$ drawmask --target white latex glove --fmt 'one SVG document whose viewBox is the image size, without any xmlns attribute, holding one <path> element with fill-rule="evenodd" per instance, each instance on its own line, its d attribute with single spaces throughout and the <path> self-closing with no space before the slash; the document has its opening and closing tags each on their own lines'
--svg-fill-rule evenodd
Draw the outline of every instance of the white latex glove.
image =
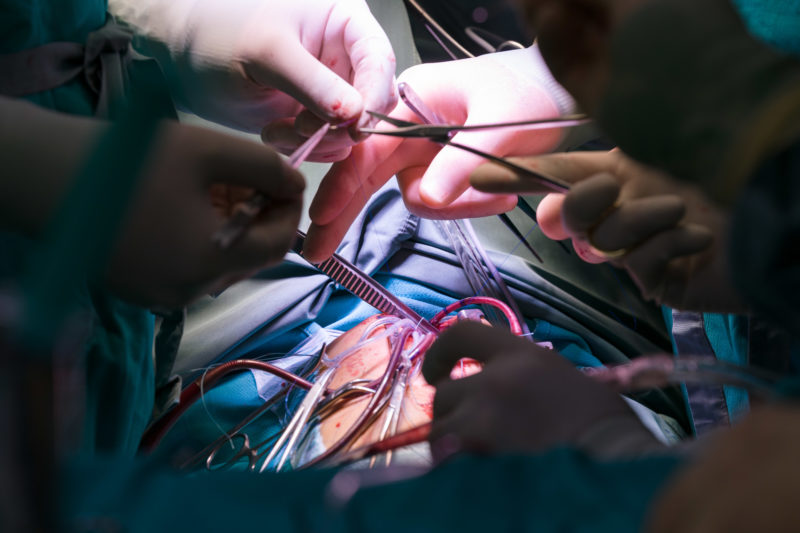
<svg viewBox="0 0 800 533">
<path fill-rule="evenodd" d="M 637 163 L 616 149 L 610 152 L 575 152 L 517 159 L 520 163 L 574 184 L 568 194 L 549 194 L 539 204 L 537 216 L 541 229 L 548 237 L 558 240 L 571 238 L 577 254 L 587 262 L 596 263 L 610 260 L 602 251 L 627 250 L 623 255 L 610 259 L 612 263 L 627 270 L 646 298 L 675 308 L 714 312 L 742 312 L 746 310 L 729 277 L 726 243 L 729 218 L 694 186 L 675 180 L 665 173 Z M 537 185 L 494 165 L 485 165 L 474 172 L 470 180 L 477 189 L 499 193 L 518 192 L 541 192 Z"/>
<path fill-rule="evenodd" d="M 500 197 L 480 193 L 469 187 L 469 175 L 484 159 L 453 147 L 443 147 L 430 141 L 375 135 L 355 147 L 349 158 L 334 165 L 322 182 L 310 208 L 311 225 L 305 245 L 304 255 L 314 261 L 323 260 L 333 253 L 350 225 L 374 192 L 396 174 L 406 204 L 412 212 L 428 218 L 455 218 L 484 216 L 507 211 L 516 204 L 515 195 Z M 418 65 L 405 71 L 398 80 L 409 84 L 427 106 L 444 122 L 452 124 L 481 124 L 507 121 L 556 117 L 573 110 L 573 102 L 567 93 L 552 79 L 535 47 L 450 62 Z M 555 130 L 535 130 L 525 131 L 506 129 L 490 131 L 458 133 L 453 140 L 500 156 L 546 152 L 556 146 L 562 133 Z M 400 119 L 418 121 L 418 117 L 401 102 L 391 115 Z"/>
<path fill-rule="evenodd" d="M 375 122 L 363 110 L 385 112 L 392 109 L 397 99 L 394 81 L 395 59 L 388 39 L 363 0 L 237 0 L 233 2 L 214 0 L 110 0 L 109 6 L 113 14 L 134 28 L 142 38 L 137 42 L 147 53 L 157 57 L 177 90 L 176 97 L 179 103 L 200 116 L 248 132 L 262 132 L 262 137 L 287 154 L 304 140 L 302 133 L 315 130 L 322 120 L 337 123 L 355 119 L 353 130 Z M 311 156 L 310 160 L 327 161 L 345 158 L 354 141 L 345 129 L 330 133 Z"/>
</svg>

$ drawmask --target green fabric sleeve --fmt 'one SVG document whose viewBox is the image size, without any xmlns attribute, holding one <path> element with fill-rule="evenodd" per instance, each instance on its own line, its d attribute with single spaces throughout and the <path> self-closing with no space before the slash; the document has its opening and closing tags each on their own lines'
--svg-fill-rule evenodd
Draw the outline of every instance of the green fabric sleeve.
<svg viewBox="0 0 800 533">
<path fill-rule="evenodd" d="M 718 202 L 729 204 L 760 161 L 783 146 L 800 127 L 800 64 L 794 58 L 782 55 L 751 36 L 727 0 L 652 0 L 629 16 L 615 35 L 612 43 L 610 83 L 597 112 L 599 122 L 626 153 L 644 162 L 667 170 L 676 177 L 699 182 Z"/>
</svg>

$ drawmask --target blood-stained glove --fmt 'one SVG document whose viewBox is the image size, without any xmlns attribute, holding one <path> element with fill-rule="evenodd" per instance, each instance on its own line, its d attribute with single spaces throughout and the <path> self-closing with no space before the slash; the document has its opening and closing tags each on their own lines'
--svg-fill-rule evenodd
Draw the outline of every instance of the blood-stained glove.
<svg viewBox="0 0 800 533">
<path fill-rule="evenodd" d="M 333 253 L 352 222 L 374 192 L 393 176 L 397 175 L 405 203 L 412 212 L 428 218 L 457 218 L 483 216 L 507 211 L 516 205 L 516 197 L 481 194 L 469 187 L 469 173 L 485 160 L 454 147 L 444 147 L 426 140 L 397 138 L 375 135 L 356 147 L 349 158 L 336 164 L 325 177 L 310 208 L 312 223 L 305 246 L 305 256 L 319 262 Z M 552 79 L 535 46 L 527 49 L 490 54 L 471 59 L 415 66 L 405 71 L 398 80 L 406 82 L 436 116 L 427 119 L 450 124 L 482 124 L 530 119 L 552 118 L 573 111 L 572 98 Z M 457 133 L 453 140 L 500 156 L 544 152 L 555 148 L 562 134 L 555 130 L 504 130 Z M 391 116 L 419 123 L 419 117 L 401 102 Z"/>
<path fill-rule="evenodd" d="M 574 184 L 568 194 L 550 194 L 543 199 L 537 211 L 539 224 L 546 236 L 559 240 L 572 237 L 574 248 L 584 260 L 595 263 L 609 260 L 628 271 L 646 298 L 675 308 L 714 312 L 744 312 L 745 308 L 731 282 L 727 259 L 728 217 L 694 186 L 676 180 L 664 173 L 637 163 L 615 149 L 610 152 L 575 152 L 517 159 L 520 163 Z M 479 190 L 501 192 L 541 192 L 538 186 L 496 165 L 485 165 L 472 174 L 472 185 Z"/>
<path fill-rule="evenodd" d="M 560 445 L 575 446 L 602 458 L 641 453 L 661 447 L 653 435 L 646 429 L 621 397 L 608 388 L 584 375 L 557 353 L 500 329 L 463 321 L 446 330 L 427 352 L 422 371 L 427 381 L 436 387 L 433 426 L 430 439 L 436 459 L 457 450 L 483 453 L 504 452 L 536 453 Z M 485 363 L 482 372 L 457 380 L 450 380 L 450 371 L 463 356 Z"/>
<path fill-rule="evenodd" d="M 663 169 L 676 177 L 697 182 L 710 197 L 724 206 L 730 203 L 761 160 L 783 147 L 792 137 L 800 134 L 800 63 L 755 39 L 748 31 L 728 0 L 521 0 L 534 27 L 542 53 L 555 76 L 625 152 L 635 159 Z"/>
<path fill-rule="evenodd" d="M 157 57 L 171 81 L 179 104 L 208 119 L 248 132 L 262 132 L 262 138 L 288 154 L 324 121 L 335 123 L 355 120 L 354 129 L 375 123 L 364 110 L 387 112 L 394 107 L 397 97 L 394 81 L 395 59 L 388 39 L 363 0 L 238 0 L 234 3 L 211 0 L 109 0 L 110 10 L 120 19 L 133 27 L 140 36 L 137 43 L 145 52 Z M 345 129 L 329 134 L 310 156 L 309 160 L 328 161 L 345 158 L 354 141 Z"/>
</svg>

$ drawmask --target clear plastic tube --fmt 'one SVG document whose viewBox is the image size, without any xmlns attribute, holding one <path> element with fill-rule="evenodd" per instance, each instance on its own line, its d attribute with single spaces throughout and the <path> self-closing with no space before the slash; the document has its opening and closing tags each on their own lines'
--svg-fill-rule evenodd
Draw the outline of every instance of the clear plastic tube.
<svg viewBox="0 0 800 533">
<path fill-rule="evenodd" d="M 338 366 L 343 359 L 351 355 L 369 344 L 389 337 L 398 333 L 401 328 L 406 327 L 414 328 L 415 326 L 410 320 L 393 317 L 398 319 L 382 332 L 375 336 L 364 338 L 363 334 L 361 340 L 343 352 L 332 358 L 324 354 L 321 360 L 328 366 Z"/>
</svg>

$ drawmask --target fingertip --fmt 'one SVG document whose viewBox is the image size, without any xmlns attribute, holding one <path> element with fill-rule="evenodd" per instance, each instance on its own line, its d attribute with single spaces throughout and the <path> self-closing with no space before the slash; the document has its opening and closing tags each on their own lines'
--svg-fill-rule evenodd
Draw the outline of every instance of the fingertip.
<svg viewBox="0 0 800 533">
<path fill-rule="evenodd" d="M 324 226 L 332 222 L 346 207 L 352 198 L 351 181 L 347 175 L 348 171 L 346 167 L 348 159 L 334 164 L 322 179 L 309 207 L 309 217 L 317 226 Z"/>
<path fill-rule="evenodd" d="M 600 264 L 608 261 L 607 258 L 597 253 L 596 249 L 587 242 L 581 239 L 573 238 L 572 240 L 573 248 L 578 256 L 585 262 L 591 264 Z"/>
<path fill-rule="evenodd" d="M 688 222 L 684 227 L 687 244 L 687 248 L 691 248 L 698 252 L 709 248 L 713 243 L 715 239 L 714 231 L 705 226 Z"/>
<path fill-rule="evenodd" d="M 341 94 L 331 99 L 329 104 L 327 117 L 332 124 L 338 124 L 354 120 L 360 120 L 359 117 L 366 114 L 363 113 L 365 104 L 361 95 L 356 89 L 343 80 L 341 80 Z"/>
<path fill-rule="evenodd" d="M 302 256 L 308 261 L 313 264 L 318 264 L 326 260 L 332 256 L 335 250 L 335 246 L 330 245 L 330 240 L 325 239 L 325 233 L 324 228 L 312 223 L 307 232 L 303 247 Z"/>
<path fill-rule="evenodd" d="M 470 353 L 470 347 L 474 346 L 473 341 L 487 334 L 491 327 L 475 322 L 466 321 L 457 323 L 440 334 L 438 338 L 428 350 L 422 366 L 422 373 L 428 383 L 435 386 L 438 382 L 449 378 L 452 368 L 456 362 L 464 357 L 474 357 L 475 353 Z M 485 359 L 478 358 L 478 360 L 485 361 Z"/>
<path fill-rule="evenodd" d="M 569 234 L 564 226 L 562 218 L 562 211 L 565 195 L 560 193 L 552 193 L 545 196 L 540 202 L 536 210 L 537 221 L 544 235 L 553 240 L 563 240 L 568 238 Z"/>
<path fill-rule="evenodd" d="M 306 187 L 306 181 L 304 175 L 298 170 L 293 168 L 286 164 L 283 165 L 284 171 L 284 178 L 283 183 L 285 184 L 284 193 L 288 196 L 293 196 L 302 195 Z"/>
<path fill-rule="evenodd" d="M 595 225 L 604 214 L 615 205 L 621 190 L 621 186 L 612 174 L 602 172 L 591 177 L 582 182 L 576 183 L 566 195 L 562 207 L 562 219 L 564 227 L 573 235 L 583 234 Z"/>
<path fill-rule="evenodd" d="M 452 183 L 449 179 L 444 179 L 432 172 L 430 166 L 423 176 L 420 182 L 419 193 L 420 198 L 425 205 L 431 208 L 440 209 L 449 205 L 454 201 L 468 188 L 468 184 Z"/>
</svg>

